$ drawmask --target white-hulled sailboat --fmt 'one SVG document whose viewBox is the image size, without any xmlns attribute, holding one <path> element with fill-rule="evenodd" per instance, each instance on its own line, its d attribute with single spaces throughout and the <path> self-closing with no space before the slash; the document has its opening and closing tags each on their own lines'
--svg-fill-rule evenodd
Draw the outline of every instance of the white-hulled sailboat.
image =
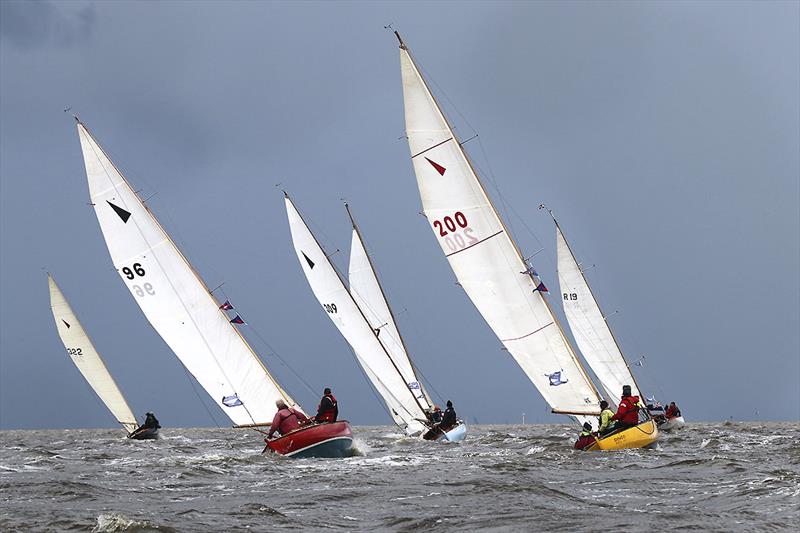
<svg viewBox="0 0 800 533">
<path fill-rule="evenodd" d="M 185 367 L 237 427 L 265 427 L 270 425 L 277 411 L 276 400 L 283 400 L 288 406 L 302 410 L 283 388 L 278 384 L 229 318 L 189 262 L 79 119 L 77 126 L 85 164 L 91 201 L 116 270 L 150 323 L 170 347 Z M 334 424 L 323 424 L 301 428 L 303 439 L 295 435 L 295 442 L 302 442 L 302 448 L 282 446 L 274 449 L 286 455 L 303 456 L 340 456 L 348 454 L 352 444 L 350 428 L 345 420 Z"/>
<path fill-rule="evenodd" d="M 155 439 L 158 434 L 157 430 L 135 433 L 139 425 L 128 404 L 86 332 L 52 276 L 48 273 L 48 279 L 51 308 L 59 336 L 70 358 L 93 390 L 131 438 L 142 439 Z"/>
<path fill-rule="evenodd" d="M 459 283 L 497 336 L 550 406 L 552 412 L 569 415 L 581 423 L 597 424 L 600 396 L 574 352 L 543 294 L 544 287 L 531 266 L 527 264 L 504 225 L 479 179 L 468 157 L 398 33 L 407 137 L 425 215 Z M 618 442 L 619 447 L 643 445 L 631 437 L 627 443 Z M 654 440 L 657 434 L 654 423 L 649 434 Z"/>
<path fill-rule="evenodd" d="M 349 289 L 293 203 L 287 193 L 285 201 L 292 240 L 298 259 L 315 296 L 327 314 L 353 349 L 357 359 L 368 378 L 384 400 L 394 422 L 409 436 L 425 434 L 427 438 L 443 437 L 447 440 L 462 440 L 466 434 L 466 425 L 462 422 L 444 432 L 438 431 L 429 432 L 433 425 L 430 419 L 433 413 L 434 405 L 416 374 L 394 320 L 391 310 L 378 280 L 351 213 L 347 207 L 353 229 L 349 274 Z"/>
<path fill-rule="evenodd" d="M 630 385 L 632 394 L 639 397 L 644 402 L 646 398 L 641 391 L 616 339 L 585 277 L 583 270 L 574 255 L 552 210 L 543 205 L 539 207 L 547 210 L 553 219 L 556 229 L 557 257 L 557 268 L 562 302 L 567 320 L 579 349 L 599 380 L 606 394 L 606 399 L 611 403 L 617 403 L 624 385 Z M 668 421 L 661 410 L 662 414 L 655 418 L 660 429 L 665 430 L 684 425 L 681 416 Z"/>
</svg>

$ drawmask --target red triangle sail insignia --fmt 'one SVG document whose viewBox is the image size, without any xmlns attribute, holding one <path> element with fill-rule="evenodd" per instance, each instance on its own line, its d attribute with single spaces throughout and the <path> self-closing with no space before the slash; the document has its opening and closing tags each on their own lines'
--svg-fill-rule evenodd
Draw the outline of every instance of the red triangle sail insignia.
<svg viewBox="0 0 800 533">
<path fill-rule="evenodd" d="M 436 170 L 439 174 L 443 176 L 446 170 L 446 168 L 435 162 L 426 157 L 425 158 Z"/>
</svg>

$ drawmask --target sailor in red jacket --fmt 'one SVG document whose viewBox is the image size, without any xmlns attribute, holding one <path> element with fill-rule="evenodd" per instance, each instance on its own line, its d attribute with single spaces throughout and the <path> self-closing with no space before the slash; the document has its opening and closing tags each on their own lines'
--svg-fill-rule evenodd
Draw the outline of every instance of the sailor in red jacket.
<svg viewBox="0 0 800 533">
<path fill-rule="evenodd" d="M 335 422 L 338 417 L 338 404 L 336 399 L 333 395 L 330 388 L 324 388 L 324 394 L 318 407 L 318 411 L 315 417 L 315 421 L 318 423 L 327 422 Z"/>
<path fill-rule="evenodd" d="M 308 421 L 308 418 L 301 412 L 293 408 L 288 407 L 282 398 L 276 401 L 278 410 L 273 419 L 267 438 L 272 438 L 273 434 L 277 431 L 280 435 L 284 435 L 291 431 L 295 430 Z"/>
<path fill-rule="evenodd" d="M 666 418 L 669 419 L 676 418 L 682 416 L 679 408 L 676 406 L 675 402 L 671 402 L 666 409 L 665 414 Z"/>
<path fill-rule="evenodd" d="M 636 426 L 639 422 L 639 411 L 640 405 L 638 396 L 632 396 L 630 385 L 624 385 L 622 396 L 617 412 L 612 418 L 613 421 L 617 421 L 617 426 L 623 428 Z"/>
<path fill-rule="evenodd" d="M 596 439 L 592 432 L 592 425 L 588 422 L 583 423 L 583 430 L 580 434 L 574 445 L 574 449 L 581 450 L 595 443 Z"/>
</svg>

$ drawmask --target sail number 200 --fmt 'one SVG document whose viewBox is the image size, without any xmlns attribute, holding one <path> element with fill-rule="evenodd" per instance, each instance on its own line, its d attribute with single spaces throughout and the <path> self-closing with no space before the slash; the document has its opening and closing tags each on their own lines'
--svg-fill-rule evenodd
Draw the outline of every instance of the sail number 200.
<svg viewBox="0 0 800 533">
<path fill-rule="evenodd" d="M 449 249 L 453 252 L 464 248 L 477 242 L 477 240 L 473 235 L 473 229 L 468 227 L 468 221 L 464 213 L 459 211 L 452 216 L 446 216 L 441 220 L 434 220 L 433 226 L 438 232 L 439 236 L 443 238 Z M 463 228 L 463 232 L 458 231 Z"/>
</svg>

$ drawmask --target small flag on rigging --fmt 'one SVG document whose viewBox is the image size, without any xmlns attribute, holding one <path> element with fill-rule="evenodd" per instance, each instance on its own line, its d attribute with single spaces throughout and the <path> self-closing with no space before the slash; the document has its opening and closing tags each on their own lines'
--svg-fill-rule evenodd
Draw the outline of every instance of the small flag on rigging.
<svg viewBox="0 0 800 533">
<path fill-rule="evenodd" d="M 233 310 L 234 306 L 231 304 L 229 300 L 226 300 L 223 304 L 219 306 L 219 309 L 226 311 L 229 310 Z"/>
<path fill-rule="evenodd" d="M 246 325 L 246 322 L 237 314 L 234 318 L 229 321 L 234 324 Z"/>
<path fill-rule="evenodd" d="M 535 288 L 533 292 L 539 291 L 540 292 L 544 293 L 549 294 L 549 291 L 546 287 L 543 282 L 540 281 L 536 288 Z"/>
<path fill-rule="evenodd" d="M 227 407 L 231 407 L 242 406 L 243 402 L 239 399 L 238 394 L 234 394 L 229 396 L 224 396 L 222 399 L 222 403 Z"/>
<path fill-rule="evenodd" d="M 558 371 L 551 374 L 544 374 L 549 378 L 549 382 L 550 386 L 557 386 L 563 384 L 568 383 L 568 379 L 562 379 L 562 371 Z"/>
</svg>

